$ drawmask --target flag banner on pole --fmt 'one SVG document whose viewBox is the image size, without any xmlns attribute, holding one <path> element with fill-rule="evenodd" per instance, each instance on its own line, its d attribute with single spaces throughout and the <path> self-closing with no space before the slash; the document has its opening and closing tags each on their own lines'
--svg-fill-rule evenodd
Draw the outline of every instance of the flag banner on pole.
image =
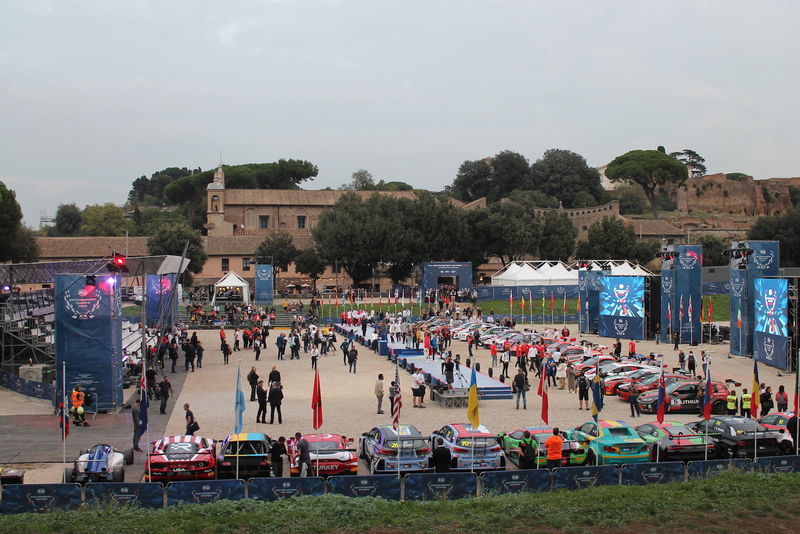
<svg viewBox="0 0 800 534">
<path fill-rule="evenodd" d="M 66 440 L 70 433 L 70 425 L 69 412 L 66 406 L 67 406 L 66 395 L 65 398 L 59 405 L 59 426 L 61 430 L 62 441 Z"/>
<path fill-rule="evenodd" d="M 149 400 L 144 370 L 141 377 L 140 398 L 140 433 L 143 434 L 147 431 L 148 425 L 148 415 L 147 411 L 149 406 Z"/>
<path fill-rule="evenodd" d="M 567 310 L 567 302 L 566 291 L 564 292 L 563 303 L 563 313 L 566 314 Z"/>
<path fill-rule="evenodd" d="M 234 433 L 241 433 L 243 426 L 243 414 L 246 408 L 245 405 L 245 399 L 241 384 L 240 368 L 237 367 L 236 389 L 235 394 L 234 413 L 235 417 L 234 422 Z"/>
<path fill-rule="evenodd" d="M 396 369 L 395 382 L 396 392 L 392 404 L 392 425 L 395 430 L 399 430 L 399 425 L 400 413 L 402 406 L 401 389 L 400 384 L 398 367 L 396 365 Z"/>
<path fill-rule="evenodd" d="M 704 304 L 702 296 L 700 306 L 701 306 L 700 313 L 700 321 L 701 323 L 705 322 L 704 315 Z"/>
<path fill-rule="evenodd" d="M 690 323 L 692 323 L 693 315 L 693 300 L 690 296 L 689 298 L 688 307 L 688 319 Z"/>
<path fill-rule="evenodd" d="M 664 368 L 662 367 L 659 379 L 658 386 L 657 413 L 657 421 L 662 424 L 664 420 L 665 410 L 666 406 L 665 405 L 666 398 L 665 389 Z"/>
<path fill-rule="evenodd" d="M 603 408 L 603 393 L 601 390 L 601 382 L 599 366 L 599 362 L 598 362 L 593 383 L 593 398 L 592 417 L 596 423 L 598 420 L 598 416 Z"/>
<path fill-rule="evenodd" d="M 742 327 L 742 321 L 741 306 L 737 311 L 737 326 L 740 330 Z"/>
<path fill-rule="evenodd" d="M 709 296 L 708 315 L 708 321 L 709 325 L 712 321 L 713 313 L 713 307 L 712 300 L 714 300 L 710 297 Z"/>
<path fill-rule="evenodd" d="M 671 316 L 671 307 L 669 302 L 667 305 L 667 314 L 668 322 L 672 323 L 671 322 L 672 317 Z"/>
<path fill-rule="evenodd" d="M 524 296 L 521 296 L 520 299 L 520 303 L 521 309 L 523 312 L 524 314 L 525 306 L 525 301 Z"/>
<path fill-rule="evenodd" d="M 712 407 L 712 401 L 711 390 L 712 386 L 711 381 L 711 377 L 710 362 L 706 366 L 706 377 L 704 395 L 703 404 L 704 414 L 704 418 L 707 422 L 711 417 Z M 752 396 L 755 397 L 755 394 Z"/>
<path fill-rule="evenodd" d="M 545 307 L 545 297 L 543 294 L 542 299 L 542 312 L 544 315 Z"/>
<path fill-rule="evenodd" d="M 553 312 L 554 310 L 555 303 L 554 296 L 554 295 L 551 291 L 550 307 L 550 311 Z"/>
<path fill-rule="evenodd" d="M 542 398 L 541 417 L 542 421 L 546 424 L 549 424 L 549 407 L 547 387 L 546 381 L 544 377 L 544 372 L 540 374 L 540 380 L 537 394 Z"/>
<path fill-rule="evenodd" d="M 758 416 L 758 412 L 760 401 L 760 384 L 758 372 L 758 366 L 757 362 L 754 357 L 753 380 L 751 398 L 751 417 L 756 420 Z"/>
<path fill-rule="evenodd" d="M 474 366 L 471 373 L 471 378 L 469 390 L 467 417 L 471 424 L 472 428 L 479 428 L 480 422 L 478 400 L 478 393 L 476 372 Z"/>
<path fill-rule="evenodd" d="M 315 430 L 321 428 L 323 421 L 322 398 L 318 370 L 315 370 L 314 384 L 313 388 L 311 405 L 313 413 L 313 418 L 312 425 Z"/>
<path fill-rule="evenodd" d="M 679 319 L 682 323 L 684 316 L 684 311 L 683 298 L 682 294 L 680 298 L 679 309 Z"/>
</svg>

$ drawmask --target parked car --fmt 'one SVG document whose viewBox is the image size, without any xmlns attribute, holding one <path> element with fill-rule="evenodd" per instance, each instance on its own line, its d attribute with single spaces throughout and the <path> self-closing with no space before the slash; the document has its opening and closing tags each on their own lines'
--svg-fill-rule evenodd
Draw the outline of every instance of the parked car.
<svg viewBox="0 0 800 534">
<path fill-rule="evenodd" d="M 358 457 L 357 452 L 353 445 L 353 438 L 335 434 L 309 434 L 302 436 L 308 441 L 312 466 L 317 476 L 348 475 L 354 475 L 358 473 Z M 299 458 L 294 450 L 290 450 L 290 470 L 291 476 L 301 476 L 301 467 L 299 463 Z"/>
<path fill-rule="evenodd" d="M 654 421 L 636 427 L 636 431 L 647 443 L 650 448 L 650 461 L 686 461 L 712 459 L 716 457 L 715 447 L 712 440 L 706 436 L 700 435 L 682 423 L 672 421 L 660 423 Z"/>
<path fill-rule="evenodd" d="M 466 423 L 453 423 L 445 426 L 431 434 L 430 442 L 433 446 L 437 446 L 438 438 L 442 438 L 444 446 L 451 451 L 451 470 L 482 470 L 505 469 L 506 463 L 505 455 L 501 447 L 497 442 L 496 435 L 490 432 L 486 426 L 482 425 L 476 428 Z"/>
<path fill-rule="evenodd" d="M 624 384 L 628 384 L 632 381 L 636 380 L 637 381 L 645 379 L 658 374 L 660 372 L 653 368 L 643 368 L 607 378 L 604 380 L 605 386 L 605 395 L 617 395 L 617 388 Z"/>
<path fill-rule="evenodd" d="M 767 429 L 779 432 L 781 436 L 780 443 L 783 454 L 795 454 L 797 451 L 794 440 L 793 435 L 797 430 L 797 420 L 793 411 L 786 412 L 778 412 L 767 415 L 759 419 L 759 423 Z"/>
<path fill-rule="evenodd" d="M 707 435 L 714 441 L 718 458 L 754 458 L 756 454 L 760 456 L 772 456 L 781 454 L 781 433 L 767 429 L 754 420 L 746 417 L 730 416 L 713 416 L 708 421 L 702 420 L 686 425 L 699 434 Z"/>
<path fill-rule="evenodd" d="M 539 426 L 516 429 L 512 432 L 499 434 L 497 438 L 509 460 L 518 465 L 521 453 L 520 446 L 525 430 L 529 431 L 538 451 L 537 467 L 543 468 L 547 466 L 546 451 L 544 447 L 544 442 L 553 435 L 551 427 Z M 586 463 L 587 451 L 573 429 L 561 430 L 560 434 L 563 439 L 562 452 L 562 465 L 567 466 L 582 465 Z"/>
<path fill-rule="evenodd" d="M 216 465 L 215 442 L 211 439 L 200 436 L 175 435 L 164 437 L 152 443 L 152 448 L 145 463 L 144 474 L 145 481 L 162 482 L 177 480 L 212 479 L 216 477 Z"/>
<path fill-rule="evenodd" d="M 271 473 L 271 463 L 269 453 L 272 443 L 269 437 L 262 433 L 239 433 L 229 435 L 221 444 L 217 460 L 217 472 L 218 478 L 235 478 L 244 479 L 252 477 L 268 477 Z"/>
<path fill-rule="evenodd" d="M 371 473 L 412 472 L 426 471 L 430 469 L 431 448 L 429 443 L 414 425 L 400 425 L 397 431 L 390 425 L 380 425 L 363 434 L 360 438 L 359 445 L 360 457 L 364 459 L 368 466 Z"/>
<path fill-rule="evenodd" d="M 649 461 L 649 450 L 647 444 L 636 432 L 633 428 L 623 421 L 616 420 L 600 420 L 596 421 L 589 421 L 574 429 L 578 438 L 588 448 L 587 463 L 593 465 L 637 463 Z"/>
<path fill-rule="evenodd" d="M 90 482 L 123 482 L 125 475 L 124 465 L 132 465 L 134 459 L 133 450 L 129 449 L 119 450 L 108 444 L 96 444 L 90 449 L 81 450 L 78 457 L 74 462 L 72 467 L 65 468 L 65 481 L 83 484 Z"/>
<path fill-rule="evenodd" d="M 642 379 L 636 382 L 638 391 L 640 396 L 644 393 L 658 388 L 660 373 L 657 373 L 649 377 Z M 686 380 L 687 376 L 683 374 L 671 373 L 667 373 L 664 375 L 665 387 L 677 381 Z M 617 387 L 617 395 L 621 400 L 628 401 L 630 396 L 630 388 L 631 384 L 627 383 Z"/>
<path fill-rule="evenodd" d="M 704 381 L 680 379 L 665 387 L 665 411 L 671 413 L 684 413 L 699 414 L 703 413 L 704 393 Z M 726 413 L 726 399 L 728 391 L 723 382 L 711 381 L 712 391 L 711 397 L 712 413 L 721 415 Z M 658 397 L 657 383 L 655 388 L 640 394 L 638 398 L 639 411 L 646 413 L 655 413 L 659 410 L 657 405 Z"/>
</svg>

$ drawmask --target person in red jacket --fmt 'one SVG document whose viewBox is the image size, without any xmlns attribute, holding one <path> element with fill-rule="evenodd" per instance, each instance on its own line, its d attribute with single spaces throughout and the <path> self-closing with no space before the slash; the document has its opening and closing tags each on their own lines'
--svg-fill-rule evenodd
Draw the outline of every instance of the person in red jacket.
<svg viewBox="0 0 800 534">
<path fill-rule="evenodd" d="M 629 342 L 629 357 L 633 357 L 636 352 L 636 343 L 632 338 Z"/>
</svg>

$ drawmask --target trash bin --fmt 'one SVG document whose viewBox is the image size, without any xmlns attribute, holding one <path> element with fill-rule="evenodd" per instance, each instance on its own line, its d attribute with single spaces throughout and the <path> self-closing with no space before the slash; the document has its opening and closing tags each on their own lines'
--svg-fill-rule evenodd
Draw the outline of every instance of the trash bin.
<svg viewBox="0 0 800 534">
<path fill-rule="evenodd" d="M 24 480 L 25 470 L 12 468 L 0 468 L 0 486 L 4 485 L 17 484 L 23 484 Z"/>
</svg>

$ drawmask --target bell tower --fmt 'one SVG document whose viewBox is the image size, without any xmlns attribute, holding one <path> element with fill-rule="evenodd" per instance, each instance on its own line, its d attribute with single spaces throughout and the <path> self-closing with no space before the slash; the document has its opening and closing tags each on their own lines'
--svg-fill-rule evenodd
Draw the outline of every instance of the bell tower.
<svg viewBox="0 0 800 534">
<path fill-rule="evenodd" d="M 207 221 L 205 226 L 208 231 L 208 235 L 233 235 L 232 224 L 225 224 L 225 178 L 222 164 L 220 163 L 214 173 L 212 182 L 207 185 Z"/>
</svg>

